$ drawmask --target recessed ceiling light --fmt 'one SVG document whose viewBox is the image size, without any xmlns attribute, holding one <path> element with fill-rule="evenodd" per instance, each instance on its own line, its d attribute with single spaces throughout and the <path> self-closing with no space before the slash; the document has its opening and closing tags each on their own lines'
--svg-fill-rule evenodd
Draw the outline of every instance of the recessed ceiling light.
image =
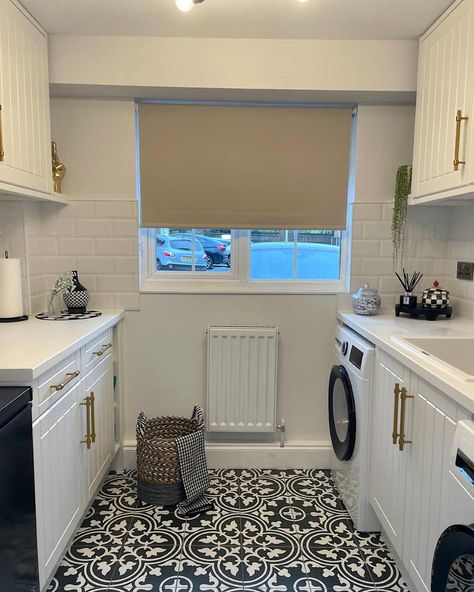
<svg viewBox="0 0 474 592">
<path fill-rule="evenodd" d="M 193 0 L 175 0 L 176 5 L 179 10 L 183 12 L 188 12 L 192 9 L 193 5 Z"/>
</svg>

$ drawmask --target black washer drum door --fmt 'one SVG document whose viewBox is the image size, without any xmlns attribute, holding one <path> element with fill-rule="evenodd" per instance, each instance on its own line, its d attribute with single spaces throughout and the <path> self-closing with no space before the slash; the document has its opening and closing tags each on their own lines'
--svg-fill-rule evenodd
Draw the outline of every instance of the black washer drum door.
<svg viewBox="0 0 474 592">
<path fill-rule="evenodd" d="M 355 403 L 352 388 L 348 374 L 344 366 L 334 366 L 331 371 L 329 382 L 328 395 L 329 421 L 329 426 L 331 439 L 334 451 L 338 459 L 342 461 L 348 461 L 352 456 L 356 440 L 356 420 Z"/>
<path fill-rule="evenodd" d="M 464 525 L 452 525 L 443 532 L 438 541 L 433 560 L 431 588 L 432 592 L 445 592 L 450 590 L 454 592 L 471 592 L 474 588 L 474 524 L 470 526 Z"/>
</svg>

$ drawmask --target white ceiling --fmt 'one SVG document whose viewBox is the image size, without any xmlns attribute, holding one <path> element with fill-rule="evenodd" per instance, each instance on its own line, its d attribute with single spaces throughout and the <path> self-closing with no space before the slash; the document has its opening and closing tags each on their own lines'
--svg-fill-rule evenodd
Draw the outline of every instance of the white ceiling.
<svg viewBox="0 0 474 592">
<path fill-rule="evenodd" d="M 420 36 L 441 13 L 451 4 L 453 0 L 309 0 L 303 3 L 296 0 L 207 0 L 187 14 L 177 10 L 174 0 L 20 0 L 49 33 L 92 35 L 117 35 L 183 37 L 275 38 L 316 39 L 414 39 Z"/>
</svg>

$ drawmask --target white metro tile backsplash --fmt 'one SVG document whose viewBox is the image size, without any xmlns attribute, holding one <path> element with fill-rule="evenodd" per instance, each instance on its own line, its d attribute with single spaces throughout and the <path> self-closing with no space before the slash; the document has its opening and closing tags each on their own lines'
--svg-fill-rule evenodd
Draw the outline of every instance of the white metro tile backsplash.
<svg viewBox="0 0 474 592">
<path fill-rule="evenodd" d="M 383 308 L 391 309 L 401 293 L 401 287 L 394 274 L 392 253 L 391 224 L 393 208 L 391 203 L 354 203 L 352 214 L 351 291 L 356 289 L 367 282 L 380 291 Z M 445 283 L 445 264 L 450 208 L 438 207 L 411 207 L 408 211 L 404 265 L 409 271 L 420 270 L 425 274 L 421 284 L 426 287 L 435 279 Z"/>
<path fill-rule="evenodd" d="M 60 273 L 73 269 L 78 270 L 81 283 L 87 287 L 91 294 L 90 308 L 116 308 L 139 309 L 138 282 L 138 260 L 137 251 L 138 227 L 136 202 L 110 201 L 109 202 L 81 201 L 71 201 L 67 206 L 40 203 L 24 204 L 24 228 L 30 289 L 31 311 L 35 313 L 46 309 L 48 295 L 55 280 Z"/>
</svg>

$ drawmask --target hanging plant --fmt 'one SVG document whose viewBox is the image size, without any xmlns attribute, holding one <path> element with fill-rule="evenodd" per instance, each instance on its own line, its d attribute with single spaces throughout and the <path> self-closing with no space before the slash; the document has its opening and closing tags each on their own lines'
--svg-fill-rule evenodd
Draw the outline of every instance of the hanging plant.
<svg viewBox="0 0 474 592">
<path fill-rule="evenodd" d="M 394 204 L 391 230 L 392 234 L 393 254 L 393 266 L 396 270 L 398 262 L 402 263 L 404 254 L 405 238 L 408 199 L 411 189 L 412 169 L 412 165 L 402 165 L 397 169 Z"/>
</svg>

